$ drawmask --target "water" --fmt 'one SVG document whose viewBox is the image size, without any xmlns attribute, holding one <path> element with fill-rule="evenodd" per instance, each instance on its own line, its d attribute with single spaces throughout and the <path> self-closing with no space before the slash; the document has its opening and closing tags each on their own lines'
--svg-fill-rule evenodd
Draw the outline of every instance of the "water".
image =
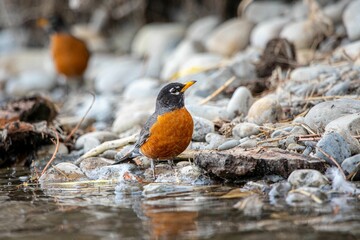
<svg viewBox="0 0 360 240">
<path fill-rule="evenodd" d="M 25 180 L 29 173 L 26 169 L 18 168 L 0 170 L 0 239 L 159 239 L 245 239 L 249 240 L 264 239 L 358 239 L 360 235 L 360 208 L 358 199 L 349 200 L 350 207 L 336 212 L 320 212 L 327 206 L 318 206 L 318 209 L 291 208 L 287 206 L 272 206 L 265 200 L 263 210 L 257 215 L 247 214 L 233 207 L 238 202 L 240 198 L 230 199 L 218 198 L 234 187 L 223 186 L 208 186 L 204 187 L 180 186 L 169 185 L 170 191 L 144 197 L 139 190 L 126 194 L 114 191 L 115 185 L 106 183 L 93 183 L 77 185 L 60 185 L 54 188 L 41 189 L 38 185 L 23 186 L 21 180 Z"/>
</svg>

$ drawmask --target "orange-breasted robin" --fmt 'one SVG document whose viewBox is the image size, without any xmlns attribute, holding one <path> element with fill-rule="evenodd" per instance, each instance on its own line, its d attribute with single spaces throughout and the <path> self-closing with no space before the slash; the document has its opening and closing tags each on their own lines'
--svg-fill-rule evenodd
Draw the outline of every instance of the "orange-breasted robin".
<svg viewBox="0 0 360 240">
<path fill-rule="evenodd" d="M 192 117 L 185 107 L 184 102 L 184 92 L 197 81 L 191 81 L 184 84 L 180 83 L 171 83 L 163 87 L 157 95 L 155 112 L 148 119 L 142 129 L 139 137 L 133 149 L 124 156 L 119 159 L 116 159 L 116 164 L 143 155 L 151 159 L 151 166 L 155 177 L 154 164 L 153 160 L 170 160 L 172 159 L 184 151 L 188 146 L 192 138 L 194 125 Z"/>
<path fill-rule="evenodd" d="M 37 21 L 38 25 L 46 30 L 50 35 L 50 47 L 53 60 L 56 69 L 59 75 L 63 76 L 67 79 L 78 79 L 82 80 L 83 73 L 84 73 L 87 67 L 90 56 L 90 53 L 84 41 L 81 40 L 75 37 L 68 32 L 66 25 L 62 18 L 58 14 L 46 19 L 42 18 Z"/>
</svg>

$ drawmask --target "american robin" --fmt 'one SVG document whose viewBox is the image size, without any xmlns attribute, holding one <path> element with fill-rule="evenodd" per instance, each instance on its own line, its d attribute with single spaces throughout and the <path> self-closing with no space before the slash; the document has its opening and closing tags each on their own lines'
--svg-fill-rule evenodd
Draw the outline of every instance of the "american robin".
<svg viewBox="0 0 360 240">
<path fill-rule="evenodd" d="M 46 19 L 42 18 L 37 21 L 38 25 L 46 30 L 50 35 L 50 46 L 51 52 L 55 67 L 58 73 L 63 76 L 68 80 L 75 79 L 82 79 L 83 74 L 87 67 L 90 56 L 90 53 L 84 41 L 81 40 L 71 35 L 67 30 L 64 20 L 59 15 L 55 15 L 51 17 Z"/>
<path fill-rule="evenodd" d="M 171 83 L 163 87 L 160 91 L 157 97 L 155 111 L 146 122 L 141 131 L 138 139 L 133 149 L 124 156 L 117 160 L 114 164 L 118 164 L 124 161 L 143 155 L 151 159 L 151 166 L 155 177 L 154 160 L 171 160 L 185 150 L 189 144 L 192 138 L 194 124 L 192 117 L 185 107 L 184 104 L 184 92 L 197 81 L 191 81 L 184 84 L 180 83 Z"/>
</svg>

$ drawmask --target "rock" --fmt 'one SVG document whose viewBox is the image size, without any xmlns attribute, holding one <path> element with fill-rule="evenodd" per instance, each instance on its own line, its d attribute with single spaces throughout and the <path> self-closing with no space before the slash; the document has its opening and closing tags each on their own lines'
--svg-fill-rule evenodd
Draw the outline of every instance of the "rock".
<svg viewBox="0 0 360 240">
<path fill-rule="evenodd" d="M 95 84 L 95 90 L 101 93 L 117 93 L 123 91 L 126 86 L 137 79 L 139 79 L 144 74 L 138 69 L 143 69 L 143 62 L 140 60 L 128 57 L 122 57 L 108 63 L 107 65 L 100 68 L 94 80 Z"/>
<path fill-rule="evenodd" d="M 245 14 L 245 18 L 252 22 L 256 23 L 267 22 L 271 19 L 285 14 L 290 12 L 290 8 L 289 5 L 280 2 L 276 2 L 272 1 L 274 2 L 252 2 L 247 8 L 246 6 Z"/>
<path fill-rule="evenodd" d="M 215 131 L 214 128 L 214 124 L 212 121 L 199 117 L 193 117 L 194 125 L 194 130 L 192 138 L 192 140 L 197 141 L 205 141 L 205 138 L 208 133 L 211 133 Z"/>
<path fill-rule="evenodd" d="M 201 50 L 200 46 L 196 43 L 189 40 L 183 40 L 167 58 L 161 71 L 161 73 L 160 78 L 168 80 L 174 77 L 180 69 L 180 66 L 186 62 L 189 58 L 195 54 L 199 53 Z"/>
<path fill-rule="evenodd" d="M 241 80 L 257 79 L 256 72 L 256 68 L 254 64 L 249 58 L 246 54 L 241 54 L 244 52 L 239 52 L 232 60 L 231 68 L 232 74 L 233 74 Z M 235 83 L 238 81 L 234 81 Z"/>
<path fill-rule="evenodd" d="M 310 206 L 315 203 L 320 204 L 328 200 L 327 195 L 318 188 L 310 187 L 301 187 L 294 191 L 289 192 L 286 198 L 286 203 L 291 206 L 297 207 L 301 207 Z M 303 192 L 309 193 L 307 194 L 303 194 Z"/>
<path fill-rule="evenodd" d="M 246 113 L 247 115 L 249 109 L 253 102 L 253 98 L 251 92 L 245 87 L 240 87 L 236 89 L 236 90 L 233 94 L 227 106 L 227 112 L 228 112 L 230 116 L 234 117 L 238 115 L 241 115 L 246 116 Z"/>
<path fill-rule="evenodd" d="M 91 118 L 96 120 L 99 122 L 107 121 L 111 120 L 114 116 L 113 115 L 113 99 L 111 99 L 111 96 L 107 96 L 106 94 L 102 95 L 97 95 L 94 103 L 92 105 L 93 97 L 94 96 L 88 95 L 80 99 L 82 100 L 78 106 L 77 107 L 75 114 L 77 116 L 82 117 L 86 115 L 87 118 Z M 87 115 L 86 114 L 89 109 L 90 105 L 92 107 L 91 108 Z"/>
<path fill-rule="evenodd" d="M 348 4 L 343 14 L 343 22 L 345 26 L 347 34 L 350 40 L 354 41 L 360 39 L 360 27 L 359 25 L 360 17 L 358 13 L 360 12 L 360 0 L 355 0 Z"/>
<path fill-rule="evenodd" d="M 335 58 L 342 58 L 344 54 L 345 54 L 351 58 L 354 59 L 358 58 L 358 57 L 360 53 L 360 40 L 349 43 L 343 46 L 338 47 L 334 52 L 333 54 Z"/>
<path fill-rule="evenodd" d="M 6 93 L 11 96 L 22 96 L 27 95 L 32 92 L 41 91 L 49 91 L 55 86 L 56 82 L 55 76 L 53 73 L 49 73 L 42 70 L 28 70 L 20 73 L 18 77 L 11 79 L 9 79 L 6 85 L 5 90 Z"/>
<path fill-rule="evenodd" d="M 288 144 L 286 149 L 290 151 L 294 151 L 299 152 L 304 151 L 306 147 L 302 145 L 300 145 L 296 143 L 291 143 L 289 144 Z"/>
<path fill-rule="evenodd" d="M 282 108 L 278 101 L 275 99 L 268 97 L 264 97 L 254 102 L 254 103 L 250 108 L 247 117 L 248 122 L 255 123 L 259 125 L 266 123 L 272 123 L 277 122 L 281 120 L 282 114 Z"/>
<path fill-rule="evenodd" d="M 299 49 L 310 48 L 314 42 L 315 38 L 319 34 L 315 27 L 314 27 L 312 22 L 309 20 L 301 20 L 296 22 L 292 22 L 286 25 L 285 26 L 282 30 L 280 34 L 280 37 L 286 39 L 294 44 L 296 49 Z"/>
<path fill-rule="evenodd" d="M 40 177 L 39 181 L 42 185 L 43 184 L 54 182 L 67 182 L 78 181 L 87 180 L 87 178 L 84 173 L 80 170 L 80 168 L 73 164 L 68 162 L 64 162 L 56 165 L 56 166 L 49 169 Z"/>
<path fill-rule="evenodd" d="M 336 84 L 325 93 L 325 96 L 335 96 L 346 95 L 348 93 L 351 86 L 350 85 L 350 81 L 344 81 Z"/>
<path fill-rule="evenodd" d="M 267 21 L 262 22 L 256 25 L 251 33 L 250 41 L 252 46 L 260 48 L 265 48 L 266 44 L 271 40 L 278 37 L 282 29 L 289 21 L 289 19 L 284 17 L 277 17 L 279 18 L 274 18 Z"/>
<path fill-rule="evenodd" d="M 343 12 L 347 6 L 351 1 L 352 0 L 343 0 L 329 5 L 324 7 L 323 11 L 325 15 L 331 19 L 333 23 L 340 23 L 342 20 Z"/>
<path fill-rule="evenodd" d="M 40 156 L 46 157 L 51 156 L 55 151 L 56 147 L 57 146 L 53 144 L 51 145 L 45 145 L 41 147 L 40 148 L 37 152 L 37 157 L 40 158 L 42 157 Z M 57 151 L 57 155 L 60 155 L 69 154 L 69 151 L 65 144 L 60 142 Z"/>
<path fill-rule="evenodd" d="M 226 139 L 223 135 L 220 135 L 216 133 L 208 133 L 205 138 L 206 138 L 206 142 L 209 143 L 206 147 L 206 149 L 216 149 L 227 140 Z"/>
<path fill-rule="evenodd" d="M 287 180 L 292 186 L 296 188 L 303 187 L 321 187 L 321 186 L 329 184 L 329 182 L 327 178 L 322 174 L 319 171 L 311 169 L 298 169 L 300 170 L 296 170 L 291 173 Z"/>
<path fill-rule="evenodd" d="M 97 179 L 120 181 L 126 180 L 127 177 L 126 174 L 131 174 L 132 177 L 131 171 L 137 167 L 133 164 L 127 163 L 122 163 L 124 164 L 113 165 L 101 167 L 102 168 L 92 171 L 93 177 L 97 177 Z"/>
<path fill-rule="evenodd" d="M 240 143 L 240 141 L 235 139 L 230 139 L 232 140 L 229 140 L 225 142 L 218 146 L 218 150 L 220 151 L 230 149 L 235 147 L 239 145 Z"/>
<path fill-rule="evenodd" d="M 298 81 L 302 82 L 305 81 L 309 81 L 315 79 L 321 74 L 334 72 L 334 70 L 331 66 L 325 65 L 315 65 L 317 66 L 301 67 L 295 69 L 291 72 L 290 79 L 293 81 Z"/>
<path fill-rule="evenodd" d="M 351 179 L 353 181 L 359 181 L 360 179 L 360 154 L 357 154 L 357 155 L 350 157 L 346 159 L 342 162 L 341 167 L 347 175 L 357 172 L 356 173 Z"/>
<path fill-rule="evenodd" d="M 196 20 L 188 27 L 186 37 L 192 41 L 204 43 L 204 42 L 208 37 L 210 34 L 216 27 L 220 22 L 219 18 L 215 16 L 208 16 Z"/>
<path fill-rule="evenodd" d="M 209 120 L 212 121 L 218 118 L 225 119 L 229 119 L 229 118 L 228 114 L 225 108 L 221 107 L 206 105 L 188 105 L 187 108 L 190 113 L 194 116 L 196 116 L 204 118 Z"/>
<path fill-rule="evenodd" d="M 179 170 L 181 182 L 185 182 L 192 183 L 196 181 L 202 174 L 202 170 L 198 167 L 194 165 L 189 165 L 187 166 L 181 167 Z"/>
<path fill-rule="evenodd" d="M 136 35 L 133 40 L 132 48 L 132 52 L 140 56 L 148 56 L 154 54 L 158 51 L 158 55 L 162 55 L 167 52 L 174 47 L 180 42 L 185 33 L 185 26 L 181 24 L 173 23 L 165 23 L 167 24 L 159 23 L 154 23 L 145 25 L 140 29 Z"/>
<path fill-rule="evenodd" d="M 322 149 L 322 150 L 333 158 L 340 164 L 344 161 L 343 160 L 351 156 L 351 153 L 349 145 L 341 135 L 335 132 L 331 132 L 324 134 L 320 141 L 317 143 L 316 156 L 325 160 L 331 165 L 335 165 L 335 163 L 321 152 L 318 148 Z"/>
<path fill-rule="evenodd" d="M 189 192 L 193 191 L 194 187 L 193 186 L 183 185 L 178 185 L 162 183 L 152 183 L 145 185 L 142 194 L 145 198 L 147 198 L 162 197 L 171 194 L 178 194 L 184 192 Z"/>
<path fill-rule="evenodd" d="M 252 148 L 256 147 L 257 145 L 257 140 L 255 139 L 248 139 L 245 141 L 240 143 L 239 146 L 240 147 L 245 149 Z"/>
<path fill-rule="evenodd" d="M 237 147 L 232 149 L 219 152 L 220 151 L 205 150 L 195 153 L 194 160 L 195 164 L 202 168 L 209 173 L 226 180 L 233 181 L 249 178 L 259 178 L 270 174 L 279 175 L 287 178 L 293 170 L 308 168 L 319 170 L 321 172 L 325 171 L 326 167 L 326 163 L 322 160 L 301 155 L 302 154 L 293 153 L 279 149 L 263 149 L 259 148 L 251 149 L 244 149 Z"/>
<path fill-rule="evenodd" d="M 208 38 L 205 45 L 208 51 L 220 54 L 226 56 L 230 56 L 239 51 L 244 49 L 248 44 L 250 35 L 253 25 L 253 23 L 243 19 L 232 19 L 225 22 L 215 29 L 212 33 Z"/>
<path fill-rule="evenodd" d="M 181 64 L 177 77 L 182 77 L 190 75 L 193 78 L 194 73 L 217 66 L 221 63 L 222 58 L 221 56 L 217 54 L 207 53 L 197 53 L 195 54 L 190 56 L 186 61 Z M 198 85 L 199 81 L 198 81 L 197 85 L 193 86 L 195 87 Z M 198 78 L 194 78 L 194 79 L 199 80 Z"/>
<path fill-rule="evenodd" d="M 91 158 L 87 158 L 81 161 L 80 166 L 81 171 L 85 173 L 86 176 L 90 179 L 95 180 L 99 178 L 99 169 L 105 166 L 106 166 L 110 165 L 114 163 L 114 161 L 104 158 L 98 157 L 89 157 Z"/>
<path fill-rule="evenodd" d="M 346 115 L 360 112 L 360 100 L 346 99 L 342 99 L 338 100 L 330 101 L 320 103 L 311 108 L 305 117 L 305 124 L 315 131 L 320 133 L 324 131 L 326 125 L 330 122 L 338 118 Z"/>
<path fill-rule="evenodd" d="M 129 84 L 126 88 L 123 95 L 125 99 L 130 101 L 132 100 L 143 99 L 152 98 L 156 98 L 157 95 L 159 91 L 159 82 L 157 79 L 151 78 L 143 78 L 135 81 Z"/>
<path fill-rule="evenodd" d="M 269 193 L 269 199 L 271 204 L 275 204 L 278 200 L 283 199 L 285 198 L 288 193 L 291 189 L 291 184 L 288 182 L 282 182 L 278 183 L 274 183 Z"/>
<path fill-rule="evenodd" d="M 119 115 L 114 121 L 112 127 L 112 132 L 117 133 L 119 133 L 118 134 L 137 126 L 143 126 L 150 115 L 150 112 L 137 111 L 135 112 L 129 112 L 126 114 Z"/>
<path fill-rule="evenodd" d="M 76 149 L 80 149 L 84 147 L 87 143 L 89 141 L 94 141 L 91 139 L 96 139 L 99 144 L 104 142 L 113 140 L 118 139 L 118 136 L 115 134 L 111 132 L 103 131 L 96 131 L 94 132 L 86 133 L 78 138 L 75 143 L 75 147 Z"/>
<path fill-rule="evenodd" d="M 248 137 L 253 135 L 257 135 L 260 131 L 260 127 L 257 125 L 253 123 L 243 122 L 245 123 L 240 123 L 235 126 L 232 131 L 232 135 L 236 138 L 241 138 Z"/>
<path fill-rule="evenodd" d="M 356 114 L 351 114 L 340 117 L 334 120 L 327 124 L 325 128 L 325 132 L 330 132 L 334 131 L 340 134 L 345 140 L 349 145 L 350 149 L 352 155 L 360 153 L 360 144 L 358 140 L 353 137 L 354 136 L 358 134 L 358 129 L 360 129 L 360 113 L 354 113 Z"/>
</svg>

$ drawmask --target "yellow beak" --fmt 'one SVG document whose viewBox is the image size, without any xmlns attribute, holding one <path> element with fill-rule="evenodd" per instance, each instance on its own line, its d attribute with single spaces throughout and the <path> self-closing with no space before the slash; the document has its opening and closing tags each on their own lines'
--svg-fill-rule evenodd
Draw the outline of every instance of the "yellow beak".
<svg viewBox="0 0 360 240">
<path fill-rule="evenodd" d="M 183 88 L 182 88 L 180 92 L 184 92 L 191 86 L 197 82 L 195 81 L 190 81 L 186 83 L 185 83 Z"/>
</svg>

